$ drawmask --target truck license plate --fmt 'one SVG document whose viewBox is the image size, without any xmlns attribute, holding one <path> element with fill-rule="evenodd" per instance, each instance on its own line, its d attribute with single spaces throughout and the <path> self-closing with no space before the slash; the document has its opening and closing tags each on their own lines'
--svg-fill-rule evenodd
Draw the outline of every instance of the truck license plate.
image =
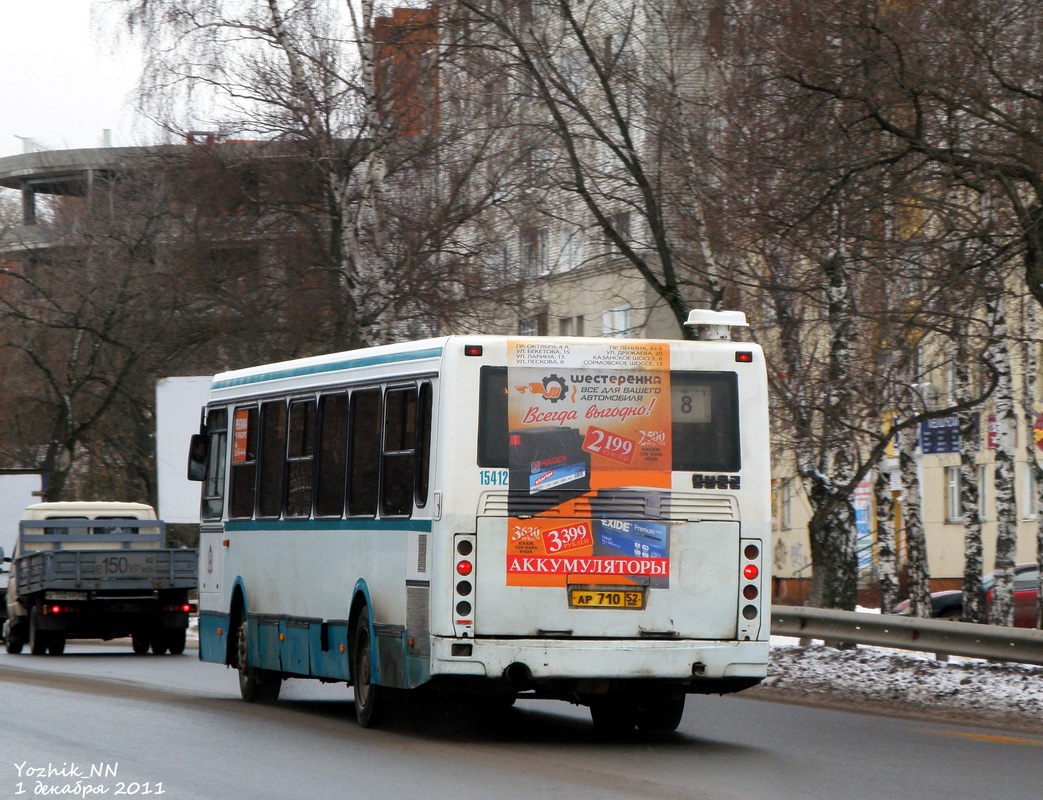
<svg viewBox="0 0 1043 800">
<path fill-rule="evenodd" d="M 641 589 L 631 589 L 604 587 L 570 587 L 569 592 L 569 605 L 573 608 L 602 608 L 642 610 L 645 606 L 645 592 Z"/>
</svg>

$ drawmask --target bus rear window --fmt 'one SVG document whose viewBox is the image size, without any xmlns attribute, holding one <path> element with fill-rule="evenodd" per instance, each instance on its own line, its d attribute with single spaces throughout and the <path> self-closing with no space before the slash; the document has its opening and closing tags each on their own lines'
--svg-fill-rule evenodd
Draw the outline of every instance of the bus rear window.
<svg viewBox="0 0 1043 800">
<path fill-rule="evenodd" d="M 737 376 L 733 373 L 672 372 L 671 377 L 672 430 L 672 466 L 675 471 L 739 472 L 741 466 L 740 455 Z"/>
</svg>

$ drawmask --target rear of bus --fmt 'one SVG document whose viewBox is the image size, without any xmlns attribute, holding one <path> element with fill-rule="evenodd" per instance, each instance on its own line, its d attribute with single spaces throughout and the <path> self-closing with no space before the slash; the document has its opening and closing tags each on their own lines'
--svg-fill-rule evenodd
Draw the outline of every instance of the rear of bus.
<svg viewBox="0 0 1043 800">
<path fill-rule="evenodd" d="M 765 678 L 768 652 L 770 495 L 766 374 L 762 351 L 756 345 L 725 340 L 691 342 L 540 338 L 451 340 L 444 355 L 441 391 L 441 415 L 439 470 L 455 479 L 442 482 L 442 537 L 437 567 L 443 580 L 433 581 L 431 677 L 444 683 L 483 682 L 509 698 L 520 694 L 589 704 L 595 724 L 604 730 L 673 730 L 679 724 L 686 694 L 736 692 Z"/>
</svg>

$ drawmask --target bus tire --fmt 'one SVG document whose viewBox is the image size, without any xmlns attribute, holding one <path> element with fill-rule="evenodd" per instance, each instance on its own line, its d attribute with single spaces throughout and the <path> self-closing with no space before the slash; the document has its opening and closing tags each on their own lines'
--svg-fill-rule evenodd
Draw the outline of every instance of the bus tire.
<svg viewBox="0 0 1043 800">
<path fill-rule="evenodd" d="M 591 719 L 597 731 L 601 734 L 612 738 L 625 736 L 631 733 L 637 724 L 638 712 L 637 704 L 631 695 L 620 693 L 609 695 L 592 700 L 590 707 Z"/>
<path fill-rule="evenodd" d="M 682 692 L 663 692 L 649 695 L 641 698 L 637 705 L 637 726 L 643 733 L 670 733 L 676 731 L 682 719 L 685 705 L 686 695 Z"/>
<path fill-rule="evenodd" d="M 364 728 L 375 726 L 383 716 L 388 699 L 386 689 L 371 682 L 371 666 L 373 642 L 370 632 L 368 609 L 362 606 L 356 625 L 354 639 L 352 673 L 355 701 L 355 711 L 359 725 Z"/>
<path fill-rule="evenodd" d="M 237 636 L 237 664 L 239 675 L 239 686 L 242 699 L 247 702 L 266 703 L 274 703 L 278 698 L 281 687 L 281 679 L 277 673 L 252 667 L 249 663 L 248 632 L 248 623 L 244 618 L 239 625 Z"/>
</svg>

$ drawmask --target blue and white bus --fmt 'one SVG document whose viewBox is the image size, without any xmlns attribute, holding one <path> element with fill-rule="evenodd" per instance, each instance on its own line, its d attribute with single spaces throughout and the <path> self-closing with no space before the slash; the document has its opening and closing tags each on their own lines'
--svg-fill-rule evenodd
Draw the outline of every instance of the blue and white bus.
<svg viewBox="0 0 1043 800">
<path fill-rule="evenodd" d="M 364 727 L 377 723 L 391 690 L 447 690 L 480 694 L 504 704 L 524 697 L 555 698 L 588 705 L 599 730 L 675 730 L 688 694 L 733 692 L 758 684 L 767 674 L 769 623 L 770 486 L 766 370 L 760 347 L 728 337 L 729 326 L 746 324 L 737 312 L 693 312 L 690 322 L 711 333 L 709 341 L 453 336 L 253 367 L 219 374 L 213 380 L 200 434 L 193 439 L 188 473 L 202 483 L 199 601 L 200 659 L 237 668 L 245 701 L 274 701 L 284 678 L 315 678 L 353 685 L 357 718 Z"/>
</svg>

